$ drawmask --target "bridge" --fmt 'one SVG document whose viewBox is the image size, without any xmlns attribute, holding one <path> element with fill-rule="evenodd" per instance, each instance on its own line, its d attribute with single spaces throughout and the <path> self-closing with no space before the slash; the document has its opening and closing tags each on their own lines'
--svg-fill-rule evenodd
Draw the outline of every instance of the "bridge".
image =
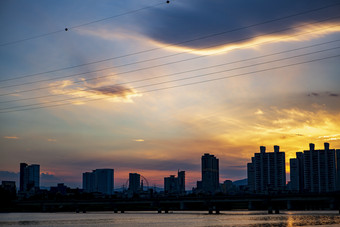
<svg viewBox="0 0 340 227">
<path fill-rule="evenodd" d="M 188 211 L 206 211 L 210 213 L 218 213 L 225 210 L 268 210 L 268 213 L 278 212 L 281 210 L 318 210 L 323 209 L 340 210 L 340 194 L 333 194 L 315 195 L 311 194 L 307 195 L 257 195 L 235 196 L 196 196 L 164 197 L 129 199 L 114 199 L 70 200 L 63 199 L 61 200 L 45 200 L 23 201 L 14 201 L 12 205 L 15 211 L 59 212 L 60 211 L 75 211 L 79 212 L 94 211 L 114 211 L 115 213 L 129 211 L 154 211 L 158 213 L 183 210 Z"/>
</svg>

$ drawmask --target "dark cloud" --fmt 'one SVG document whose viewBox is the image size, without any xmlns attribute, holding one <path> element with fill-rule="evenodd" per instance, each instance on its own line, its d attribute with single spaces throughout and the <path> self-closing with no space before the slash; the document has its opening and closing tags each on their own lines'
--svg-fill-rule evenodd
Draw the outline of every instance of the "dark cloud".
<svg viewBox="0 0 340 227">
<path fill-rule="evenodd" d="M 43 187 L 48 187 L 62 182 L 62 180 L 56 176 L 52 174 L 45 173 L 41 173 L 40 176 L 40 185 Z M 0 180 L 3 181 L 14 181 L 16 182 L 16 186 L 18 189 L 19 185 L 19 179 L 20 173 L 11 172 L 7 171 L 0 171 Z"/>
<path fill-rule="evenodd" d="M 308 96 L 319 96 L 319 94 L 314 92 L 313 93 L 309 93 Z"/>
<path fill-rule="evenodd" d="M 54 175 L 46 173 L 41 173 L 40 178 L 41 176 L 41 181 L 42 183 L 53 182 L 60 182 L 60 178 L 59 178 Z"/>
<path fill-rule="evenodd" d="M 319 93 L 314 92 L 310 93 L 306 96 L 313 97 L 329 97 L 327 96 L 332 97 L 339 97 L 340 95 L 337 93 L 327 92 Z"/>
<path fill-rule="evenodd" d="M 93 88 L 91 88 L 91 90 L 97 93 L 112 96 L 125 97 L 129 94 L 133 93 L 133 90 L 130 88 L 125 87 L 121 85 L 108 85 L 110 86 L 105 86 Z"/>
<path fill-rule="evenodd" d="M 179 169 L 188 171 L 189 170 L 196 170 L 194 171 L 200 170 L 200 163 L 191 163 L 186 161 L 178 160 L 157 160 L 145 158 L 141 157 L 137 159 L 133 158 L 118 157 L 114 159 L 101 159 L 101 158 L 89 160 L 82 160 L 72 161 L 72 165 L 83 169 L 87 168 L 86 172 L 94 169 L 101 168 L 112 168 L 117 170 L 122 169 L 134 169 L 153 170 L 157 170 L 164 171 L 162 170 L 171 171 L 175 171 Z"/>
<path fill-rule="evenodd" d="M 234 169 L 243 169 L 246 167 L 243 165 L 239 166 L 230 166 L 227 168 Z"/>
<path fill-rule="evenodd" d="M 177 43 L 195 39 L 206 36 L 208 38 L 183 43 L 180 45 L 197 48 L 210 47 L 213 45 L 223 45 L 228 43 L 243 42 L 251 37 L 269 33 L 299 25 L 303 23 L 311 23 L 331 17 L 338 16 L 340 8 L 339 5 L 312 12 L 307 14 L 300 14 L 303 12 L 338 3 L 340 3 L 336 0 L 326 0 L 322 1 L 316 0 L 303 1 L 289 0 L 270 1 L 266 0 L 231 0 L 227 1 L 223 0 L 187 0 L 183 1 L 176 1 L 172 4 L 167 5 L 165 8 L 156 8 L 150 13 L 137 16 L 138 21 L 136 22 L 139 26 L 143 33 L 155 40 L 165 43 Z M 301 15 L 267 23 L 263 22 L 280 18 L 286 17 L 295 14 Z M 210 34 L 222 33 L 219 35 L 208 37 Z M 290 33 L 293 31 L 283 31 L 279 33 Z M 264 23 L 257 26 L 249 26 L 260 23 Z"/>
<path fill-rule="evenodd" d="M 241 179 L 245 177 L 247 173 L 247 168 L 246 164 L 243 166 L 233 166 L 221 167 L 220 165 L 220 181 L 223 182 L 223 181 L 228 179 L 235 180 Z"/>
<path fill-rule="evenodd" d="M 19 173 L 12 172 L 6 171 L 0 171 L 0 180 L 3 181 L 14 181 L 18 182 L 19 178 Z"/>
<path fill-rule="evenodd" d="M 330 93 L 329 92 L 329 96 L 334 97 L 338 97 L 339 95 L 340 94 Z"/>
</svg>

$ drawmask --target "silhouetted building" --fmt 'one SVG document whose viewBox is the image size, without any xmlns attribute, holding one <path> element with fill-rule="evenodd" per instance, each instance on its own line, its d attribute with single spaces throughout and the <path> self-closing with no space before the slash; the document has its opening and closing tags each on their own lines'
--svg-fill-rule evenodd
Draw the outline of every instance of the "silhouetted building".
<svg viewBox="0 0 340 227">
<path fill-rule="evenodd" d="M 87 172 L 83 173 L 83 186 L 84 192 L 92 193 L 94 192 L 98 192 L 104 195 L 111 195 L 113 194 L 114 186 L 114 170 L 112 169 L 96 169 L 91 172 Z"/>
<path fill-rule="evenodd" d="M 140 179 L 141 178 L 140 174 L 136 173 L 129 173 L 129 186 L 128 190 L 133 193 L 137 193 L 141 190 L 141 186 Z"/>
<path fill-rule="evenodd" d="M 2 181 L 1 188 L 5 191 L 15 195 L 16 193 L 16 185 L 15 181 Z"/>
<path fill-rule="evenodd" d="M 335 155 L 336 153 L 336 165 L 337 169 L 336 174 L 336 190 L 339 191 L 340 191 L 340 149 L 337 149 Z"/>
<path fill-rule="evenodd" d="M 170 175 L 170 177 L 165 177 L 164 180 L 164 192 L 167 194 L 185 194 L 185 171 L 178 171 L 178 177 L 175 177 L 175 175 Z"/>
<path fill-rule="evenodd" d="M 222 192 L 226 194 L 230 194 L 229 195 L 237 193 L 238 189 L 238 187 L 236 185 L 235 186 L 231 180 L 226 180 L 222 183 L 224 184 L 221 184 Z"/>
<path fill-rule="evenodd" d="M 292 158 L 291 160 L 290 158 L 290 182 L 288 184 L 288 189 L 295 192 L 299 192 L 300 185 L 299 184 L 299 175 L 300 171 L 299 170 L 299 164 L 297 159 L 296 158 Z"/>
<path fill-rule="evenodd" d="M 204 193 L 214 193 L 218 191 L 219 189 L 219 160 L 213 155 L 207 153 L 202 156 L 201 160 L 202 166 L 201 164 L 202 172 L 202 189 Z"/>
<path fill-rule="evenodd" d="M 30 191 L 34 190 L 35 191 L 39 189 L 40 185 L 40 165 L 35 164 L 29 165 L 28 165 L 25 163 L 20 163 L 20 191 L 23 192 Z"/>
<path fill-rule="evenodd" d="M 281 191 L 285 189 L 286 181 L 285 155 L 285 153 L 279 151 L 279 146 L 274 146 L 274 152 L 266 153 L 266 149 L 263 145 L 260 148 L 260 153 L 256 153 L 252 159 L 252 164 L 247 165 L 248 169 L 248 177 L 251 178 L 247 180 L 251 182 L 250 186 L 254 188 L 257 193 L 262 193 L 270 191 Z"/>
<path fill-rule="evenodd" d="M 193 192 L 195 193 L 199 193 L 203 192 L 203 190 L 202 181 L 197 181 L 196 184 L 196 188 L 193 188 Z"/>
<path fill-rule="evenodd" d="M 304 156 L 302 152 L 297 152 L 296 154 L 296 158 L 290 159 L 290 187 L 289 189 L 295 192 L 303 192 L 304 188 Z"/>
<path fill-rule="evenodd" d="M 315 145 L 311 143 L 309 150 L 305 150 L 303 154 L 304 156 L 304 189 L 310 192 L 315 192 L 319 193 L 324 192 L 331 192 L 336 190 L 336 164 L 335 149 L 329 149 L 329 143 L 324 143 L 324 150 L 315 150 Z"/>
<path fill-rule="evenodd" d="M 178 181 L 179 193 L 181 194 L 185 194 L 185 171 L 178 171 Z"/>
<path fill-rule="evenodd" d="M 254 161 L 254 157 L 252 157 L 252 161 L 251 163 L 247 163 L 247 176 L 248 188 L 250 192 L 254 192 L 255 190 L 255 174 Z"/>
<path fill-rule="evenodd" d="M 170 175 L 170 177 L 165 177 L 164 180 L 164 192 L 167 194 L 173 194 L 178 193 L 178 179 L 174 176 L 176 175 Z"/>
<path fill-rule="evenodd" d="M 95 182 L 94 177 L 95 179 L 95 174 L 92 172 L 87 172 L 83 173 L 83 178 L 82 185 L 84 192 L 89 193 L 95 192 Z"/>
<path fill-rule="evenodd" d="M 54 186 L 50 188 L 50 192 L 53 194 L 58 194 L 65 195 L 67 194 L 67 190 L 70 189 L 65 185 L 63 184 L 65 183 L 58 183 L 56 187 L 54 187 Z"/>
</svg>

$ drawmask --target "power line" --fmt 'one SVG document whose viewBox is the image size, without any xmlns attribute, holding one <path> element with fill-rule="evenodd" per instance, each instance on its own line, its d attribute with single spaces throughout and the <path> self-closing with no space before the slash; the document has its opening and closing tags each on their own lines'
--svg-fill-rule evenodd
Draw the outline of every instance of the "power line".
<svg viewBox="0 0 340 227">
<path fill-rule="evenodd" d="M 115 85 L 121 85 L 139 82 L 143 82 L 145 81 L 157 79 L 165 77 L 177 75 L 185 73 L 193 72 L 217 67 L 239 63 L 247 61 L 260 59 L 262 58 L 269 57 L 280 54 L 287 53 L 291 52 L 305 49 L 315 47 L 332 43 L 339 42 L 340 40 L 339 38 L 338 40 L 334 40 L 326 42 L 311 45 L 293 49 L 282 51 L 264 55 L 241 60 L 224 63 L 196 69 L 180 72 L 149 78 L 132 81 L 127 82 L 118 84 Z M 47 95 L 28 98 L 19 99 L 7 101 L 3 101 L 1 102 L 0 103 L 6 103 L 10 102 L 23 101 L 27 100 L 44 98 L 58 96 L 67 94 L 69 93 L 65 93 L 63 94 L 53 94 Z M 81 90 L 77 90 L 80 91 L 87 91 L 92 89 L 83 89 Z M 319 51 L 315 51 L 317 52 L 312 52 L 314 53 L 321 52 Z M 330 49 L 326 49 L 329 50 L 334 49 L 332 48 Z M 327 51 L 325 50 L 320 50 L 323 51 Z M 73 92 L 68 92 L 71 93 Z"/>
<path fill-rule="evenodd" d="M 322 52 L 332 50 L 339 49 L 340 47 L 331 48 L 326 50 L 319 51 L 283 58 L 260 63 L 250 65 L 226 70 L 198 75 L 184 78 L 150 84 L 137 87 L 133 88 L 136 89 L 150 87 L 158 85 L 176 82 L 186 80 L 198 78 L 215 74 L 227 72 L 244 68 L 246 68 L 266 64 L 294 58 Z M 243 73 L 225 77 L 193 82 L 186 85 L 191 85 L 224 79 L 229 78 L 241 76 L 261 72 L 288 67 L 302 64 L 309 63 L 322 60 L 336 57 L 340 56 L 340 55 L 335 55 L 333 56 L 324 57 L 322 58 L 309 60 L 304 62 L 294 63 L 282 66 L 273 67 L 268 69 L 259 70 L 251 72 Z M 12 107 L 4 108 L 0 109 L 0 113 L 5 113 L 1 110 L 14 109 L 19 108 L 39 105 L 52 103 L 68 101 L 72 100 L 76 100 L 80 98 L 87 98 L 92 97 L 98 95 L 96 94 L 93 95 L 77 97 L 60 100 L 49 101 L 41 103 L 35 104 L 24 105 Z M 184 86 L 182 85 L 177 85 L 172 87 L 155 89 L 147 91 L 139 92 L 144 93 L 172 88 Z M 108 99 L 107 97 L 103 98 L 96 99 L 94 100 L 99 100 Z M 129 88 L 122 91 L 130 91 L 131 89 Z M 119 83 L 115 86 L 120 85 Z M 85 100 L 88 101 L 93 101 L 91 100 Z M 71 104 L 70 102 L 66 104 Z M 51 106 L 46 106 L 49 107 Z M 15 111 L 17 110 L 12 110 Z"/>
<path fill-rule="evenodd" d="M 2 82 L 20 79 L 35 76 L 51 73 L 65 70 L 79 67 L 94 64 L 121 58 L 127 57 L 139 54 L 151 52 L 157 50 L 163 49 L 168 47 L 180 45 L 200 40 L 233 32 L 245 29 L 251 28 L 257 26 L 266 24 L 298 16 L 305 14 L 311 13 L 317 11 L 332 7 L 339 5 L 340 3 L 336 3 L 336 4 L 329 5 L 322 7 L 309 10 L 294 14 L 274 19 L 273 19 L 258 23 L 249 25 L 247 26 L 215 33 L 208 35 L 188 40 L 185 41 L 172 43 L 162 47 L 159 47 L 141 51 L 128 54 L 109 58 L 103 59 L 96 61 L 86 63 L 73 66 L 66 67 L 47 71 L 31 74 L 0 80 L 0 82 Z M 334 17 L 337 18 L 339 17 Z"/>
<path fill-rule="evenodd" d="M 163 88 L 155 89 L 142 92 L 140 92 L 141 94 L 146 93 L 175 88 L 187 86 L 204 83 L 209 82 L 226 79 L 230 78 L 243 76 L 252 74 L 260 72 L 262 72 L 279 69 L 289 67 L 295 66 L 297 65 L 310 63 L 323 60 L 332 58 L 339 57 L 340 55 L 335 55 L 333 56 L 332 56 L 316 59 L 311 60 L 303 62 L 290 64 L 288 65 L 280 66 L 262 70 L 259 70 L 251 72 L 233 75 L 231 76 L 227 76 L 220 78 L 211 79 L 202 81 L 195 82 L 179 85 L 172 86 Z M 6 113 L 22 111 L 30 110 L 39 109 L 50 107 L 56 107 L 60 106 L 69 105 L 73 103 L 61 103 L 63 104 L 49 105 L 50 106 L 37 107 L 21 109 L 5 111 L 0 113 Z M 97 98 L 99 99 L 86 100 L 86 102 L 103 100 L 109 98 Z"/>
<path fill-rule="evenodd" d="M 58 77 L 46 79 L 38 81 L 33 82 L 29 82 L 18 85 L 14 85 L 15 86 L 19 86 L 31 84 L 39 82 L 44 82 L 59 79 L 77 76 L 86 74 L 96 72 L 104 71 L 109 69 L 122 67 L 150 61 L 157 60 L 164 58 L 176 56 L 186 53 L 193 52 L 189 51 L 187 52 L 182 52 L 170 55 L 168 55 L 151 59 L 144 60 L 132 63 L 130 63 L 118 66 L 114 66 L 101 69 L 87 72 L 73 74 L 65 76 Z M 283 29 L 268 33 L 240 39 L 235 41 L 231 41 L 228 43 L 233 43 L 256 38 L 289 30 L 298 28 L 299 27 L 308 26 L 316 23 L 320 23 L 320 21 L 312 23 L 301 25 L 293 27 Z M 191 58 L 172 62 L 168 63 L 164 63 L 159 65 L 146 67 L 144 68 L 132 70 L 121 73 L 115 74 L 118 75 L 125 74 L 158 67 L 182 62 L 199 58 L 208 57 L 205 55 L 201 56 L 198 56 Z M 58 85 L 51 85 L 53 86 L 48 86 L 35 88 L 31 89 L 18 91 L 9 93 L 1 94 L 0 95 L 1 96 L 9 95 L 28 92 L 50 88 L 60 86 Z M 74 82 L 75 83 L 79 83 L 87 81 L 97 80 L 98 79 L 110 77 L 106 75 L 107 76 L 102 76 L 94 78 L 90 78 Z M 215 47 L 220 45 L 215 45 L 200 49 L 201 50 L 207 49 Z M 0 88 L 13 87 L 13 85 L 8 85 L 10 86 L 4 86 Z M 314 31 L 309 31 L 303 34 L 312 33 Z M 337 26 L 337 25 L 326 27 L 329 28 Z M 315 31 L 323 30 L 326 28 L 323 28 Z M 322 21 L 329 20 L 330 19 L 328 18 Z M 272 41 L 266 41 L 265 44 Z M 300 35 L 292 35 L 292 37 Z M 219 52 L 224 52 L 223 50 Z M 339 17 L 334 17 L 337 18 Z"/>
<path fill-rule="evenodd" d="M 154 5 L 150 6 L 147 6 L 142 8 L 129 11 L 119 14 L 92 21 L 77 25 L 68 27 L 63 29 L 57 30 L 55 31 L 42 34 L 33 36 L 26 38 L 18 40 L 8 42 L 0 44 L 0 47 L 5 46 L 11 45 L 22 42 L 35 39 L 44 37 L 49 36 L 54 34 L 63 32 L 68 31 L 71 29 L 73 29 L 85 26 L 96 23 L 111 19 L 126 15 L 131 14 L 144 10 L 159 6 L 160 5 L 167 3 L 165 2 L 161 2 L 163 3 L 158 3 Z"/>
<path fill-rule="evenodd" d="M 262 72 L 273 70 L 290 67 L 298 65 L 310 63 L 319 61 L 333 58 L 340 57 L 340 53 L 339 55 L 335 55 L 307 61 L 298 63 L 295 63 L 287 65 L 275 67 L 267 69 L 250 72 L 246 73 L 233 75 L 231 76 L 227 76 L 219 78 L 212 79 L 201 81 L 194 82 L 186 84 L 179 85 L 163 88 L 155 89 L 142 92 L 140 93 L 146 93 L 153 92 L 161 90 L 171 89 L 174 88 L 181 87 L 198 84 L 210 82 L 220 80 L 236 77 L 238 77 L 252 74 Z"/>
</svg>

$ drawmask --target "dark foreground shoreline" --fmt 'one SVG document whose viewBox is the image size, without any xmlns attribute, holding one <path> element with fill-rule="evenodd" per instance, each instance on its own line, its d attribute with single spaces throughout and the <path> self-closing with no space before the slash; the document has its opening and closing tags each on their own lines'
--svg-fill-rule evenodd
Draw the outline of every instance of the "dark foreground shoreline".
<svg viewBox="0 0 340 227">
<path fill-rule="evenodd" d="M 282 210 L 340 210 L 340 193 L 330 193 L 328 194 L 305 194 L 283 195 L 255 195 L 221 196 L 191 196 L 147 198 L 103 198 L 89 199 L 65 198 L 43 199 L 9 200 L 1 203 L 0 212 L 75 212 L 98 211 L 112 211 L 116 212 L 135 211 L 154 211 L 167 213 L 170 211 L 205 211 L 216 214 L 220 213 L 220 211 L 241 210 L 265 210 L 269 213 L 278 213 Z"/>
</svg>

